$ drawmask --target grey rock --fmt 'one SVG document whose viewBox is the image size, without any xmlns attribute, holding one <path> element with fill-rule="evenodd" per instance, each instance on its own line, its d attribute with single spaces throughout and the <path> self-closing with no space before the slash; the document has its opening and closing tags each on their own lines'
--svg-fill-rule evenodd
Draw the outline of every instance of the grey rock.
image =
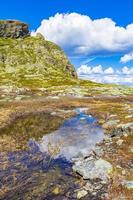
<svg viewBox="0 0 133 200">
<path fill-rule="evenodd" d="M 30 36 L 29 35 L 28 25 L 25 23 L 15 20 L 0 20 L 0 37 L 9 38 L 22 38 L 26 36 Z"/>
<path fill-rule="evenodd" d="M 74 166 L 73 165 L 73 170 L 81 175 L 84 179 L 88 179 L 93 180 L 97 179 L 97 178 L 102 180 L 106 182 L 108 181 L 109 174 L 112 170 L 113 169 L 111 164 L 105 160 L 101 159 L 95 160 L 96 159 L 89 160 L 91 159 L 87 159 L 83 161 L 80 161 L 76 162 Z"/>
</svg>

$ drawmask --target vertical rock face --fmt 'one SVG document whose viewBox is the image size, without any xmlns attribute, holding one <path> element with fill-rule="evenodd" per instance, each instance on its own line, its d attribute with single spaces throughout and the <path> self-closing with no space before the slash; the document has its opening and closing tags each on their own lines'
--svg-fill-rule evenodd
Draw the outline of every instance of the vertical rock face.
<svg viewBox="0 0 133 200">
<path fill-rule="evenodd" d="M 15 20 L 0 20 L 0 37 L 7 38 L 22 38 L 29 35 L 28 25 L 22 22 Z"/>
</svg>

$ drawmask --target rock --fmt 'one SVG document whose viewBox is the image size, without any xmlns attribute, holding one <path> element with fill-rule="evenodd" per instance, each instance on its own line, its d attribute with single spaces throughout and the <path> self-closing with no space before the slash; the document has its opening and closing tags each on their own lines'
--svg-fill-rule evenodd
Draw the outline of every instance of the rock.
<svg viewBox="0 0 133 200">
<path fill-rule="evenodd" d="M 121 127 L 123 129 L 133 128 L 133 122 L 129 123 L 123 124 L 121 124 L 117 127 Z"/>
<path fill-rule="evenodd" d="M 96 178 L 103 180 L 103 181 L 107 181 L 108 180 L 108 176 L 109 174 L 113 169 L 111 164 L 105 160 L 101 159 L 97 160 L 93 159 L 92 160 L 88 159 L 84 159 L 86 160 L 76 162 L 74 166 L 73 165 L 73 170 L 78 173 L 82 176 L 83 176 L 84 179 L 91 179 L 89 180 L 98 179 Z"/>
<path fill-rule="evenodd" d="M 99 157 L 103 156 L 104 152 L 104 151 L 100 146 L 96 146 L 94 150 L 95 154 Z"/>
<path fill-rule="evenodd" d="M 123 141 L 124 140 L 120 139 L 116 142 L 118 146 L 121 146 L 123 142 Z"/>
<path fill-rule="evenodd" d="M 28 35 L 28 25 L 21 22 L 15 21 L 0 21 L 0 69 L 1 85 L 7 85 L 8 87 L 12 86 L 18 88 L 29 88 L 35 89 L 34 92 L 40 88 L 47 88 L 50 86 L 55 86 L 55 90 L 57 85 L 60 86 L 60 84 L 64 85 L 64 84 L 68 85 L 72 83 L 77 83 L 77 77 L 76 70 L 60 47 L 52 42 L 46 40 L 40 35 L 34 36 L 24 37 Z M 51 91 L 55 92 L 53 87 L 49 92 L 49 95 L 51 95 Z M 11 28 L 3 28 L 8 26 Z M 14 29 L 16 31 L 14 34 Z M 64 93 L 64 90 L 61 91 Z M 53 95 L 57 96 L 58 94 Z"/>
<path fill-rule="evenodd" d="M 126 135 L 126 134 L 128 135 L 132 135 L 133 133 L 133 122 L 130 123 L 122 124 L 117 125 L 117 129 L 115 130 L 115 134 L 118 135 Z"/>
<path fill-rule="evenodd" d="M 22 38 L 26 36 L 30 36 L 29 35 L 28 25 L 25 23 L 15 20 L 0 20 L 0 37 L 9 38 Z"/>
<path fill-rule="evenodd" d="M 108 121 L 101 126 L 105 129 L 109 129 L 108 128 L 116 126 L 119 122 L 121 120 L 110 120 Z"/>
<path fill-rule="evenodd" d="M 133 189 L 133 181 L 129 181 L 125 180 L 123 183 L 123 184 L 126 188 L 130 190 L 131 189 Z"/>
<path fill-rule="evenodd" d="M 82 189 L 83 190 L 79 190 L 77 193 L 77 199 L 80 199 L 86 196 L 88 193 L 86 190 Z"/>
<path fill-rule="evenodd" d="M 89 182 L 88 181 L 84 187 L 85 190 L 90 192 L 91 194 L 93 192 L 95 188 L 94 189 L 93 185 Z"/>
</svg>

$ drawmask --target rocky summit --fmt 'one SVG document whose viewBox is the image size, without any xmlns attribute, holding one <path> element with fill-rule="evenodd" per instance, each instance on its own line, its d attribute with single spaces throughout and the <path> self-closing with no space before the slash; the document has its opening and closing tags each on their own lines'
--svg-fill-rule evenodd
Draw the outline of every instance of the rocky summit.
<svg viewBox="0 0 133 200">
<path fill-rule="evenodd" d="M 44 87 L 51 81 L 55 83 L 59 81 L 64 81 L 67 79 L 72 79 L 77 77 L 76 72 L 74 68 L 60 47 L 50 41 L 46 41 L 44 37 L 39 33 L 35 38 L 29 35 L 28 25 L 18 21 L 6 20 L 8 21 L 0 21 L 0 75 L 1 79 L 0 82 L 0 86 L 6 85 L 10 86 L 25 87 L 30 87 L 28 88 L 34 87 L 38 88 L 40 87 Z"/>
<path fill-rule="evenodd" d="M 29 35 L 29 31 L 28 26 L 27 24 L 16 20 L 0 20 L 0 37 L 7 38 L 20 38 L 20 37 L 22 38 Z"/>
</svg>

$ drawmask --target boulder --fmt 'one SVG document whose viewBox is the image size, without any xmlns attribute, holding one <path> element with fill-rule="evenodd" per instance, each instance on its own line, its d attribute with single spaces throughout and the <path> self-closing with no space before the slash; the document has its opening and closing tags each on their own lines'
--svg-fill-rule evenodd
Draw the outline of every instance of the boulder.
<svg viewBox="0 0 133 200">
<path fill-rule="evenodd" d="M 94 179 L 99 179 L 103 181 L 107 182 L 109 173 L 111 172 L 113 168 L 111 164 L 107 161 L 102 159 L 97 159 L 99 160 L 93 159 L 87 158 L 87 159 L 80 161 L 76 162 L 74 166 L 73 165 L 73 170 L 79 174 L 85 179 L 96 180 Z"/>
</svg>

